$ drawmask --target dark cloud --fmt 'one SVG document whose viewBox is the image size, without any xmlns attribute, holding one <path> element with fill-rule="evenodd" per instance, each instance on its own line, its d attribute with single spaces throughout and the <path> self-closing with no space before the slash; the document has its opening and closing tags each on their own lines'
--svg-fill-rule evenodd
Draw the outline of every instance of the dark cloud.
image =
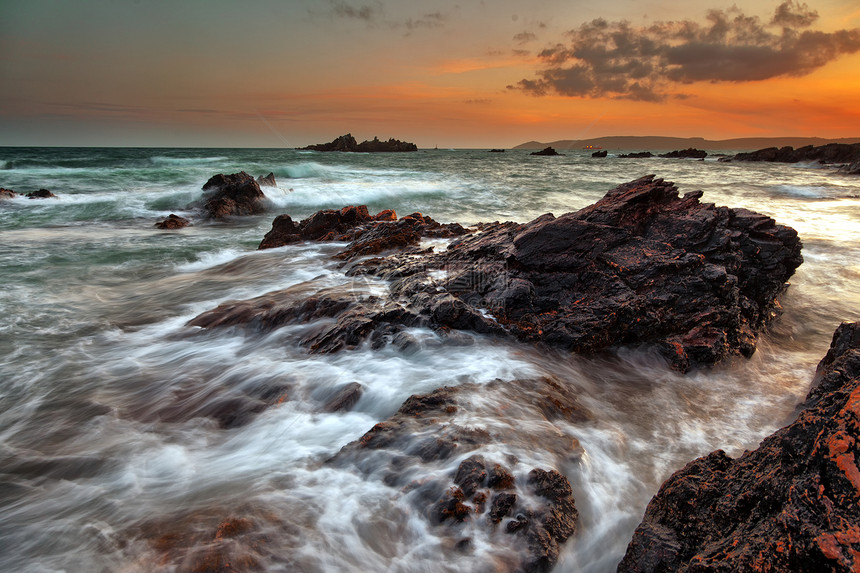
<svg viewBox="0 0 860 573">
<path fill-rule="evenodd" d="M 860 29 L 844 30 L 828 33 L 809 29 L 819 16 L 806 5 L 793 0 L 786 0 L 777 7 L 772 19 L 766 23 L 756 16 L 747 16 L 738 8 L 708 11 L 705 24 L 691 21 L 660 22 L 644 27 L 633 26 L 628 22 L 609 22 L 603 19 L 594 20 L 566 33 L 567 42 L 545 48 L 538 55 L 544 65 L 535 79 L 524 79 L 508 88 L 519 89 L 534 95 L 556 94 L 583 97 L 611 97 L 650 101 L 664 100 L 672 84 L 687 84 L 695 82 L 747 82 L 783 76 L 804 76 L 841 56 L 860 52 Z"/>
<path fill-rule="evenodd" d="M 344 18 L 362 20 L 368 22 L 373 21 L 382 16 L 383 9 L 381 3 L 377 2 L 355 6 L 342 0 L 328 0 L 332 7 L 332 11 L 334 15 Z"/>
<path fill-rule="evenodd" d="M 411 30 L 419 28 L 437 28 L 442 26 L 447 22 L 448 17 L 440 12 L 433 12 L 435 13 L 425 14 L 423 17 L 415 19 L 410 18 L 404 21 L 404 24 L 407 29 Z"/>
<path fill-rule="evenodd" d="M 520 44 L 524 44 L 537 39 L 537 36 L 533 33 L 526 31 L 517 34 L 513 36 L 514 41 Z"/>
</svg>

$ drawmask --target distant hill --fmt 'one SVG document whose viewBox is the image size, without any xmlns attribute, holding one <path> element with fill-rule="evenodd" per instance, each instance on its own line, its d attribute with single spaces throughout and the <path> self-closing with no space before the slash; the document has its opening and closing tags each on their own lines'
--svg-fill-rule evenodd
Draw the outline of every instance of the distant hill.
<svg viewBox="0 0 860 573">
<path fill-rule="evenodd" d="M 588 146 L 610 150 L 638 150 L 667 151 L 685 149 L 691 147 L 708 151 L 755 150 L 771 147 L 791 146 L 796 148 L 808 145 L 820 146 L 829 143 L 843 143 L 848 144 L 860 142 L 860 137 L 832 139 L 808 137 L 739 138 L 723 140 L 707 140 L 703 138 L 686 138 L 651 136 L 609 136 L 597 138 L 578 140 L 561 140 L 550 142 L 530 141 L 517 146 L 512 149 L 541 149 L 550 146 L 558 150 L 584 149 Z"/>
</svg>

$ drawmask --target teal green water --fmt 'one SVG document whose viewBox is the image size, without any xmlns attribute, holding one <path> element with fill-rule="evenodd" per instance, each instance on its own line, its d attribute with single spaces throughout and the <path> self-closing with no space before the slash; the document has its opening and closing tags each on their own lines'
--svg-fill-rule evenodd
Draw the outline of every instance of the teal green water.
<svg viewBox="0 0 860 573">
<path fill-rule="evenodd" d="M 503 571 L 508 540 L 466 528 L 476 540 L 472 552 L 439 560 L 446 542 L 396 490 L 346 471 L 322 467 L 318 463 L 393 413 L 407 396 L 445 385 L 474 384 L 475 399 L 491 406 L 497 398 L 479 391 L 486 382 L 552 373 L 576 388 L 595 417 L 591 422 L 559 428 L 579 440 L 586 455 L 573 461 L 565 451 L 542 451 L 526 441 L 505 444 L 521 473 L 538 464 L 560 468 L 571 478 L 582 519 L 579 534 L 566 545 L 557 571 L 613 571 L 646 504 L 665 478 L 692 458 L 719 448 L 738 454 L 784 423 L 803 394 L 838 322 L 860 319 L 860 180 L 820 166 L 723 163 L 715 161 L 592 159 L 590 153 L 573 151 L 563 157 L 541 158 L 520 151 L 428 150 L 405 154 L 327 154 L 289 150 L 173 149 L 0 149 L 0 186 L 22 192 L 49 188 L 59 199 L 0 201 L 0 571 L 174 571 L 142 533 L 148 524 L 171 521 L 190 512 L 243 512 L 288 524 L 268 531 L 271 551 L 261 558 L 266 571 Z M 600 364 L 574 356 L 546 356 L 533 348 L 475 337 L 472 346 L 423 345 L 417 352 L 360 349 L 331 356 L 309 356 L 295 343 L 302 330 L 293 326 L 262 337 L 231 331 L 196 335 L 183 326 L 190 318 L 227 300 L 253 297 L 275 289 L 357 288 L 329 257 L 337 248 L 317 243 L 258 252 L 255 248 L 279 212 L 300 218 L 322 208 L 366 203 L 372 212 L 393 207 L 400 215 L 419 211 L 441 221 L 529 220 L 546 212 L 562 213 L 589 205 L 617 184 L 652 173 L 677 183 L 683 193 L 702 188 L 705 201 L 759 211 L 797 229 L 804 241 L 804 261 L 782 301 L 786 313 L 762 339 L 755 357 L 681 377 L 653 357 L 626 350 Z M 258 176 L 273 171 L 279 186 L 264 189 L 273 209 L 264 216 L 195 224 L 180 231 L 158 231 L 153 224 L 170 213 L 193 216 L 189 208 L 209 176 L 243 170 Z M 225 429 L 195 413 L 221 399 L 270 385 L 290 386 L 292 399 L 239 428 Z M 320 414 L 313 395 L 356 380 L 366 392 L 351 413 Z M 534 419 L 504 421 L 527 427 Z"/>
</svg>

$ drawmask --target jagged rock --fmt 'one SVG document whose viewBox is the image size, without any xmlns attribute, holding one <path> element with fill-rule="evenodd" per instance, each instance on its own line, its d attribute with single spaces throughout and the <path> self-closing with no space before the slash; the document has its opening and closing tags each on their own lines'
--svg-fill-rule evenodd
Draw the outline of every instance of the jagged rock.
<svg viewBox="0 0 860 573">
<path fill-rule="evenodd" d="M 599 150 L 601 151 L 596 151 L 592 153 L 591 157 L 596 158 L 606 158 L 608 154 L 608 150 Z"/>
<path fill-rule="evenodd" d="M 377 330 L 383 337 L 397 332 L 403 326 L 429 326 L 441 331 L 451 328 L 518 338 L 588 354 L 621 345 L 656 347 L 680 371 L 715 363 L 729 355 L 749 356 L 755 351 L 756 333 L 778 312 L 777 298 L 802 260 L 797 232 L 751 211 L 699 203 L 700 190 L 680 197 L 674 184 L 649 176 L 617 187 L 592 206 L 557 217 L 547 214 L 525 224 L 495 223 L 480 225 L 477 231 L 458 238 L 443 253 L 413 251 L 358 261 L 347 273 L 354 276 L 371 275 L 391 282 L 388 296 L 341 308 L 336 324 L 304 340 L 313 351 L 328 352 L 354 347 Z M 339 211 L 320 211 L 296 226 L 288 219 L 280 219 L 292 241 L 295 237 L 354 241 L 336 256 L 350 261 L 358 256 L 417 242 L 417 236 L 444 236 L 464 232 L 461 226 L 441 225 L 416 212 L 395 222 L 373 221 L 364 207 L 349 207 Z M 264 298 L 245 304 L 245 312 L 254 315 L 253 307 L 268 304 Z M 270 312 L 262 309 L 272 319 L 269 328 L 279 325 Z"/>
<path fill-rule="evenodd" d="M 259 176 L 256 180 L 259 186 L 277 187 L 276 179 L 274 175 L 271 171 L 268 175 L 264 176 Z"/>
<path fill-rule="evenodd" d="M 688 148 L 683 150 L 677 150 L 664 154 L 660 154 L 659 157 L 666 158 L 680 158 L 703 159 L 708 155 L 706 151 L 693 148 Z"/>
<path fill-rule="evenodd" d="M 331 394 L 326 399 L 322 407 L 322 411 L 327 412 L 331 412 L 348 411 L 352 409 L 364 393 L 364 386 L 357 382 L 353 382 L 344 385 L 338 388 Z"/>
<path fill-rule="evenodd" d="M 12 199 L 20 195 L 18 193 L 10 189 L 0 188 L 0 200 L 5 200 Z"/>
<path fill-rule="evenodd" d="M 860 161 L 860 143 L 848 144 L 832 143 L 815 147 L 810 145 L 795 149 L 790 146 L 779 148 L 774 147 L 766 148 L 755 151 L 736 154 L 731 159 L 739 161 L 757 161 L 787 163 L 794 163 L 803 161 L 812 162 L 848 164 L 854 162 Z"/>
<path fill-rule="evenodd" d="M 202 206 L 207 216 L 211 218 L 221 218 L 231 216 L 243 216 L 260 214 L 266 211 L 266 197 L 252 176 L 243 171 L 242 172 L 228 175 L 218 174 L 209 179 L 203 187 L 204 195 Z"/>
<path fill-rule="evenodd" d="M 684 571 L 778 571 L 782 572 L 835 571 L 853 572 L 860 569 L 860 435 L 860 323 L 842 324 L 835 332 L 829 352 L 819 365 L 814 383 L 794 422 L 763 440 L 757 449 L 732 460 L 721 449 L 692 462 L 669 478 L 651 501 L 619 567 L 618 572 Z"/>
<path fill-rule="evenodd" d="M 382 141 L 375 137 L 370 141 L 366 140 L 359 144 L 351 134 L 347 134 L 336 138 L 331 143 L 311 145 L 300 149 L 325 152 L 406 152 L 417 151 L 417 147 L 414 143 L 404 142 L 391 138 L 386 141 Z"/>
<path fill-rule="evenodd" d="M 539 151 L 530 153 L 530 155 L 537 156 L 556 156 L 563 155 L 558 153 L 555 149 L 550 146 Z"/>
<path fill-rule="evenodd" d="M 178 229 L 183 228 L 192 224 L 189 220 L 174 214 L 171 214 L 162 221 L 156 222 L 154 226 L 160 229 Z"/>
<path fill-rule="evenodd" d="M 843 167 L 842 170 L 844 172 L 853 175 L 860 175 L 860 160 L 859 160 Z"/>
<path fill-rule="evenodd" d="M 635 152 L 627 154 L 619 154 L 618 157 L 621 158 L 650 158 L 655 156 L 649 151 L 645 151 L 643 152 Z"/>
<path fill-rule="evenodd" d="M 45 189 L 39 189 L 38 191 L 34 191 L 27 194 L 28 199 L 38 199 L 55 198 L 59 198 L 49 190 Z"/>
</svg>

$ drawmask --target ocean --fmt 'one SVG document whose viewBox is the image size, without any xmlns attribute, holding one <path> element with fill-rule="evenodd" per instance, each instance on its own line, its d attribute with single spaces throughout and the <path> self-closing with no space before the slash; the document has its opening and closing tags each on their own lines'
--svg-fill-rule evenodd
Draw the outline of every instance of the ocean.
<svg viewBox="0 0 860 573">
<path fill-rule="evenodd" d="M 206 549 L 218 524 L 235 517 L 256 533 L 232 540 L 247 560 L 218 570 L 308 571 L 506 571 L 514 560 L 506 536 L 466 522 L 461 533 L 472 540 L 466 550 L 453 549 L 448 529 L 432 525 L 403 490 L 388 486 L 376 474 L 325 463 L 341 449 L 395 412 L 408 396 L 461 385 L 483 414 L 460 423 L 490 431 L 518 428 L 498 451 L 521 478 L 533 467 L 556 468 L 570 479 L 580 516 L 578 531 L 563 547 L 555 572 L 613 572 L 649 500 L 668 476 L 695 458 L 720 448 L 735 457 L 787 422 L 804 396 L 837 324 L 860 319 L 860 179 L 820 166 L 662 159 L 592 159 L 590 151 L 568 151 L 564 157 L 531 157 L 527 151 L 432 150 L 395 154 L 343 154 L 274 149 L 192 149 L 0 148 L 0 186 L 23 194 L 46 187 L 59 198 L 0 200 L 0 570 L 21 572 L 176 571 L 201 570 L 189 556 Z M 231 328 L 201 333 L 185 323 L 219 304 L 293 286 L 309 293 L 353 284 L 333 255 L 343 244 L 306 243 L 257 252 L 256 248 L 277 214 L 288 213 L 296 221 L 320 209 L 366 203 L 371 213 L 393 208 L 401 216 L 417 211 L 443 222 L 528 221 L 548 211 L 558 215 L 590 205 L 618 184 L 652 173 L 676 183 L 682 192 L 704 190 L 702 201 L 759 211 L 800 232 L 805 260 L 781 300 L 784 314 L 760 337 L 756 354 L 683 375 L 645 351 L 623 348 L 598 358 L 570 355 L 473 334 L 453 345 L 428 330 L 414 329 L 417 347 L 372 349 L 366 346 L 329 355 L 312 355 L 297 343 L 302 325 L 260 334 Z M 153 224 L 171 213 L 194 218 L 189 208 L 211 175 L 242 171 L 256 176 L 274 172 L 278 186 L 262 188 L 273 206 L 268 215 L 201 222 L 177 231 L 159 231 Z M 531 409 L 511 407 L 511 394 L 493 391 L 501 383 L 550 375 L 574 390 L 591 415 L 582 422 L 559 421 L 553 430 L 566 439 L 538 445 L 530 439 Z M 365 390 L 351 411 L 328 412 L 321 408 L 320 396 L 357 381 Z M 281 400 L 237 418 L 229 407 L 273 389 Z M 426 470 L 437 475 L 452 474 L 466 453 Z M 386 283 L 374 282 L 361 287 L 386 290 Z"/>
</svg>

